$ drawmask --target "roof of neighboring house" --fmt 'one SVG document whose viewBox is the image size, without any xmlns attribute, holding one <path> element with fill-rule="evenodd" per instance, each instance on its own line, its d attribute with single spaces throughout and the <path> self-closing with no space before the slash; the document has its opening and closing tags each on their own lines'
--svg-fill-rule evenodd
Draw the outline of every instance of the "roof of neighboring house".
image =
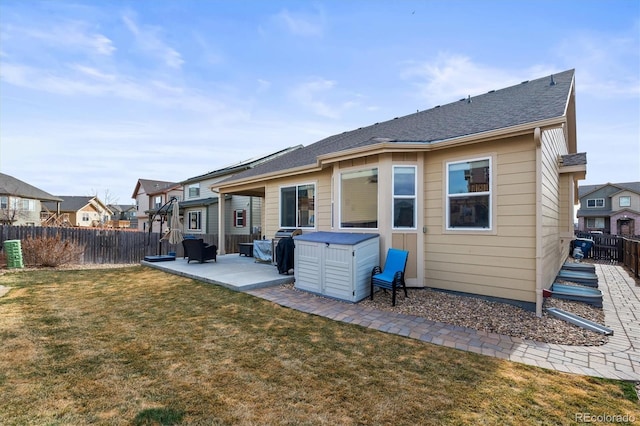
<svg viewBox="0 0 640 426">
<path fill-rule="evenodd" d="M 207 179 L 229 175 L 249 169 L 295 150 L 303 148 L 303 145 L 296 145 L 298 146 L 289 147 L 264 156 L 254 158 L 242 161 L 207 173 L 193 177 L 181 182 L 182 185 L 198 182 Z"/>
<path fill-rule="evenodd" d="M 138 193 L 141 187 L 147 195 L 151 195 L 163 193 L 168 192 L 172 190 L 180 188 L 181 184 L 176 182 L 162 181 L 158 180 L 142 179 L 138 179 L 136 186 L 132 195 L 132 198 L 135 198 Z"/>
<path fill-rule="evenodd" d="M 92 202 L 98 203 L 106 209 L 109 209 L 97 197 L 93 196 L 61 196 L 62 202 L 60 205 L 60 212 L 76 212 L 80 210 Z M 56 208 L 55 203 L 47 202 L 42 203 L 50 210 L 55 210 Z"/>
<path fill-rule="evenodd" d="M 6 174 L 0 173 L 0 194 L 2 195 L 15 196 L 27 199 L 32 199 L 44 201 L 62 201 L 61 199 L 25 182 Z"/>
<path fill-rule="evenodd" d="M 302 148 L 298 149 L 238 174 L 226 180 L 225 183 L 270 173 L 278 172 L 293 168 L 316 165 L 319 156 L 385 142 L 390 143 L 415 143 L 421 145 L 428 145 L 457 139 L 463 137 L 564 117 L 574 85 L 574 70 L 569 70 L 554 75 L 523 82 L 517 85 L 475 96 L 461 99 L 455 102 L 354 130 L 334 135 Z"/>
<path fill-rule="evenodd" d="M 111 204 L 110 204 L 108 204 L 109 209 L 111 209 L 114 213 L 119 212 L 125 212 L 133 210 L 136 210 L 136 206 L 134 205 Z"/>
<path fill-rule="evenodd" d="M 621 190 L 626 190 L 634 192 L 640 194 L 640 182 L 628 182 L 626 183 L 611 183 L 591 185 L 582 185 L 578 187 L 578 193 L 579 199 L 607 186 L 615 187 Z"/>
</svg>

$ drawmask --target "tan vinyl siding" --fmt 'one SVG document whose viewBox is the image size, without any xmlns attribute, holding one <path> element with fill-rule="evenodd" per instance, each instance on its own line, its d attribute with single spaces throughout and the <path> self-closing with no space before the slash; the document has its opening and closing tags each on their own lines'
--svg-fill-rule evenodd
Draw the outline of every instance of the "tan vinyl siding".
<svg viewBox="0 0 640 426">
<path fill-rule="evenodd" d="M 541 136 L 542 141 L 541 152 L 542 192 L 541 196 L 542 210 L 542 285 L 547 288 L 552 284 L 560 266 L 564 259 L 562 255 L 562 248 L 559 243 L 559 236 L 562 230 L 561 225 L 560 177 L 558 160 L 559 156 L 567 154 L 564 132 L 561 128 L 557 128 L 544 131 Z"/>
<path fill-rule="evenodd" d="M 535 182 L 535 147 L 532 134 L 482 144 L 434 152 L 425 154 L 424 192 L 425 202 L 424 212 L 427 231 L 425 235 L 424 269 L 426 286 L 491 296 L 535 302 L 535 213 L 536 209 Z M 475 158 L 492 157 L 492 229 L 485 231 L 446 231 L 446 171 L 445 162 Z"/>
</svg>

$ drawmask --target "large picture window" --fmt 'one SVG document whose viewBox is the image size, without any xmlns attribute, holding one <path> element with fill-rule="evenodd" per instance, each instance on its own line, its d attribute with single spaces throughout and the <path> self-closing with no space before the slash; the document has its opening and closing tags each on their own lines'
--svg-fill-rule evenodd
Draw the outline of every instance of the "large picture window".
<svg viewBox="0 0 640 426">
<path fill-rule="evenodd" d="M 447 229 L 491 229 L 491 158 L 482 158 L 465 161 L 447 163 L 446 169 L 447 191 Z"/>
<path fill-rule="evenodd" d="M 340 228 L 378 228 L 378 168 L 371 169 L 346 172 L 341 174 L 340 183 Z"/>
<path fill-rule="evenodd" d="M 393 228 L 416 228 L 416 223 L 416 166 L 393 166 Z"/>
<path fill-rule="evenodd" d="M 310 228 L 314 227 L 315 219 L 315 184 L 305 184 L 287 187 L 282 187 L 280 191 L 280 227 L 287 228 Z"/>
</svg>

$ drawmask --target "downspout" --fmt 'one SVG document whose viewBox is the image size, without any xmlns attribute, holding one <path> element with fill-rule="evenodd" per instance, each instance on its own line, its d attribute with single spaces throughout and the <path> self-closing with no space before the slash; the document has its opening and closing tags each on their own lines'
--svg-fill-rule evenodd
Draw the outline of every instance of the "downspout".
<svg viewBox="0 0 640 426">
<path fill-rule="evenodd" d="M 222 255 L 226 254 L 225 245 L 226 236 L 225 233 L 225 221 L 226 221 L 224 212 L 225 210 L 225 194 L 219 191 L 218 196 L 218 255 Z"/>
<path fill-rule="evenodd" d="M 536 161 L 535 165 L 536 183 L 536 256 L 535 261 L 536 275 L 536 317 L 542 317 L 543 293 L 543 236 L 542 215 L 543 211 L 542 206 L 542 171 L 541 130 L 537 126 L 534 131 L 534 140 L 536 147 Z"/>
</svg>

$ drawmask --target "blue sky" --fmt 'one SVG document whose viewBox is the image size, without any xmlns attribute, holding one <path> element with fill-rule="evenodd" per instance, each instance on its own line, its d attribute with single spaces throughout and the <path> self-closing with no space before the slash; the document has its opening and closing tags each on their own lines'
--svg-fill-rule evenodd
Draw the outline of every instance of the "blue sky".
<svg viewBox="0 0 640 426">
<path fill-rule="evenodd" d="M 578 151 L 588 153 L 587 184 L 640 181 L 640 2 L 628 0 L 588 1 L 426 1 L 170 1 L 166 0 L 108 1 L 61 1 L 1 0 L 0 5 L 0 170 L 55 195 L 97 195 L 112 202 L 129 203 L 138 178 L 179 181 L 254 157 L 299 144 L 307 145 L 330 135 L 401 116 L 572 68 L 576 69 Z"/>
</svg>

